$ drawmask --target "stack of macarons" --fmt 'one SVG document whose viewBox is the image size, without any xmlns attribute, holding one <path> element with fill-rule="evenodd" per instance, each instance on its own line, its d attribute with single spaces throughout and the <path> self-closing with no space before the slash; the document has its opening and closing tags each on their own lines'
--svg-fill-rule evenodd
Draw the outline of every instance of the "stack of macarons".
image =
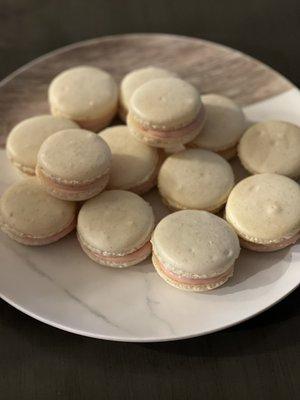
<svg viewBox="0 0 300 400">
<path fill-rule="evenodd" d="M 220 94 L 206 94 L 201 96 L 196 88 L 173 71 L 151 66 L 134 70 L 125 75 L 119 88 L 110 73 L 92 66 L 78 66 L 59 73 L 50 83 L 48 97 L 51 114 L 31 117 L 12 128 L 7 141 L 7 156 L 24 179 L 7 189 L 0 201 L 0 223 L 2 231 L 16 241 L 28 245 L 45 245 L 61 239 L 77 227 L 77 237 L 82 249 L 90 259 L 104 266 L 119 268 L 136 265 L 152 254 L 153 265 L 160 276 L 169 284 L 180 289 L 198 292 L 213 289 L 222 285 L 233 275 L 235 262 L 240 255 L 240 246 L 254 251 L 265 252 L 279 250 L 296 242 L 300 236 L 300 186 L 293 179 L 300 177 L 300 128 L 290 123 L 281 121 L 265 121 L 248 127 L 242 108 L 232 100 Z M 152 208 L 141 196 L 157 186 L 162 200 L 171 212 L 156 225 Z M 237 154 L 246 171 L 253 175 L 235 184 L 235 177 L 229 160 Z M 117 115 L 126 123 L 110 125 Z"/>
</svg>

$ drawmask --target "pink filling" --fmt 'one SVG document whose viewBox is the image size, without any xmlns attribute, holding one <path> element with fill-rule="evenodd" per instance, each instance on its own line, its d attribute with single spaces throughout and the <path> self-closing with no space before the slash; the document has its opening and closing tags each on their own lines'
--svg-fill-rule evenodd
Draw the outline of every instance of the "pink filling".
<svg viewBox="0 0 300 400">
<path fill-rule="evenodd" d="M 132 124 L 137 126 L 138 130 L 143 132 L 147 134 L 149 136 L 156 138 L 180 138 L 185 136 L 194 130 L 201 127 L 204 121 L 204 117 L 205 113 L 204 111 L 204 107 L 202 107 L 196 118 L 193 122 L 186 126 L 181 128 L 167 131 L 157 130 L 150 128 L 144 126 L 135 120 L 134 120 L 131 116 L 130 121 Z"/>
<path fill-rule="evenodd" d="M 86 253 L 91 255 L 93 259 L 97 259 L 100 264 L 102 262 L 106 264 L 109 263 L 124 264 L 142 260 L 148 257 L 148 256 L 151 252 L 152 248 L 150 241 L 146 242 L 142 247 L 132 253 L 121 256 L 106 256 L 100 253 L 91 250 L 81 241 L 80 241 Z"/>
<path fill-rule="evenodd" d="M 193 285 L 202 285 L 213 284 L 217 283 L 221 281 L 225 278 L 230 277 L 231 273 L 232 275 L 233 267 L 230 268 L 222 274 L 212 278 L 189 278 L 182 276 L 180 276 L 169 270 L 165 268 L 155 255 L 153 255 L 154 261 L 155 259 L 155 264 L 166 276 L 175 281 L 181 283 Z"/>
<path fill-rule="evenodd" d="M 297 242 L 300 238 L 300 232 L 297 233 L 297 234 L 292 237 L 288 239 L 285 239 L 278 243 L 264 244 L 254 243 L 240 237 L 240 242 L 242 246 L 253 251 L 264 252 L 270 252 L 283 249 L 284 248 Z"/>
</svg>

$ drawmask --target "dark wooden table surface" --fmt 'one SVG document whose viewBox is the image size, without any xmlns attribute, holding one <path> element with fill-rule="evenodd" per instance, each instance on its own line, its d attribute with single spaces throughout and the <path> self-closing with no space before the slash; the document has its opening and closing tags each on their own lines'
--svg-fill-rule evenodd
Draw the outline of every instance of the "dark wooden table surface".
<svg viewBox="0 0 300 400">
<path fill-rule="evenodd" d="M 186 399 L 300 399 L 300 293 L 299 288 L 279 304 L 256 318 L 228 330 L 207 336 L 184 341 L 156 344 L 132 344 L 108 342 L 81 337 L 60 331 L 33 320 L 0 301 L 0 400 L 41 399 Z M 299 86 L 300 82 L 300 1 L 253 0 L 245 2 L 241 0 L 213 1 L 195 0 L 191 1 L 103 0 L 70 1 L 66 0 L 0 0 L 0 77 L 4 77 L 18 67 L 44 53 L 61 46 L 87 38 L 117 33 L 138 32 L 165 32 L 183 34 L 216 41 L 236 48 L 262 60 L 281 72 Z"/>
</svg>

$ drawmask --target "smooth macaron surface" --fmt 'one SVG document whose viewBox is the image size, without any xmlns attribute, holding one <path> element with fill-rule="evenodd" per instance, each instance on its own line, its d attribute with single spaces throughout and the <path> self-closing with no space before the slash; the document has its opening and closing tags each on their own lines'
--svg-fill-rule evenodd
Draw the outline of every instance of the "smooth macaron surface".
<svg viewBox="0 0 300 400">
<path fill-rule="evenodd" d="M 299 184 L 287 177 L 275 174 L 258 174 L 246 178 L 238 183 L 231 192 L 228 199 L 226 207 L 226 219 L 234 228 L 240 237 L 252 242 L 262 244 L 267 244 L 276 243 L 294 236 L 300 230 L 300 188 Z"/>
<path fill-rule="evenodd" d="M 159 157 L 157 149 L 148 146 L 137 140 L 131 135 L 127 126 L 120 125 L 108 128 L 100 132 L 99 134 L 109 146 L 112 154 L 112 162 L 110 174 L 109 187 L 113 189 L 122 189 L 127 190 L 138 186 L 142 184 L 152 177 L 158 167 Z"/>
<path fill-rule="evenodd" d="M 72 129 L 78 128 L 78 125 L 74 122 L 66 118 L 49 115 L 41 115 L 29 118 L 21 122 L 14 127 L 10 133 L 7 140 L 6 146 L 8 158 L 20 169 L 24 172 L 34 176 L 35 173 L 35 168 L 37 160 L 37 154 L 43 142 L 51 135 L 61 130 Z"/>
<path fill-rule="evenodd" d="M 152 80 L 140 86 L 133 94 L 130 100 L 130 105 L 129 109 L 132 117 L 144 126 L 160 130 L 170 130 L 183 127 L 193 122 L 198 115 L 202 106 L 200 96 L 196 88 L 187 82 L 177 78 L 169 77 L 171 78 L 163 78 Z"/>
<path fill-rule="evenodd" d="M 200 134 L 192 142 L 199 147 L 214 151 L 220 151 L 228 149 L 236 145 L 242 136 L 246 128 L 245 116 L 242 109 L 234 102 L 229 98 L 216 94 L 208 94 L 206 95 L 200 96 L 206 112 L 206 117 L 205 122 Z"/>
<path fill-rule="evenodd" d="M 228 223 L 222 219 L 208 212 L 195 210 L 185 210 L 172 213 L 159 222 L 154 231 L 152 238 L 153 252 L 165 269 L 172 271 L 181 276 L 189 278 L 211 278 L 219 275 L 225 272 L 232 266 L 239 255 L 240 249 L 238 237 L 234 231 Z"/>
<path fill-rule="evenodd" d="M 82 207 L 79 213 L 77 230 L 81 241 L 90 249 L 105 255 L 121 256 L 132 252 L 138 249 L 150 240 L 150 236 L 154 227 L 154 216 L 151 206 L 139 196 L 131 192 L 119 190 L 106 191 L 95 197 L 87 201 Z"/>
<path fill-rule="evenodd" d="M 162 68 L 152 66 L 148 66 L 148 67 L 137 69 L 130 72 L 125 76 L 121 82 L 120 87 L 120 102 L 122 107 L 126 110 L 128 110 L 129 104 L 130 99 L 135 90 L 143 84 L 154 79 L 160 78 L 164 78 L 176 75 L 169 71 Z"/>
<path fill-rule="evenodd" d="M 265 121 L 253 125 L 246 131 L 241 140 L 238 149 L 238 154 L 242 163 L 247 170 L 252 173 L 275 173 L 284 175 L 294 178 L 300 177 L 300 127 L 288 122 L 280 121 Z"/>
<path fill-rule="evenodd" d="M 76 208 L 75 203 L 57 199 L 51 196 L 45 191 L 43 187 L 36 178 L 28 178 L 11 186 L 3 195 L 0 202 L 0 215 L 1 225 L 4 231 L 8 231 L 18 236 L 28 236 L 34 238 L 45 238 L 50 237 L 62 231 L 69 226 L 74 221 L 76 214 Z"/>
<path fill-rule="evenodd" d="M 38 154 L 38 159 L 37 168 L 41 169 L 45 175 L 58 181 L 64 183 L 83 183 L 92 181 L 109 172 L 111 161 L 111 153 L 109 148 L 105 141 L 99 136 L 89 131 L 81 129 L 73 129 L 58 132 L 49 137 L 42 145 Z"/>
<path fill-rule="evenodd" d="M 110 112 L 112 108 L 117 107 L 118 95 L 118 88 L 112 76 L 106 72 L 98 68 L 89 66 L 78 66 L 62 72 L 54 78 L 49 87 L 48 96 L 51 109 L 54 114 L 58 114 L 77 121 L 88 119 L 95 119 L 100 118 Z"/>
<path fill-rule="evenodd" d="M 176 209 L 200 209 L 210 211 L 214 211 L 224 204 L 234 184 L 234 177 L 232 169 L 229 163 L 216 153 L 201 149 L 190 149 L 172 155 L 165 160 L 160 170 L 158 177 L 158 185 L 159 191 L 164 200 L 172 207 Z"/>
</svg>

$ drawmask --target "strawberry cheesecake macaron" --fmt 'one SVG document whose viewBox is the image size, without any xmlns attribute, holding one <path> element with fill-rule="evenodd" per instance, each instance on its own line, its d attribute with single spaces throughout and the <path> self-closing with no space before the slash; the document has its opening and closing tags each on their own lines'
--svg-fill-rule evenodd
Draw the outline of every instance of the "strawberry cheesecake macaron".
<svg viewBox="0 0 300 400">
<path fill-rule="evenodd" d="M 29 176 L 35 175 L 35 170 L 37 159 L 37 155 L 41 145 L 49 136 L 61 130 L 78 128 L 78 125 L 74 122 L 65 118 L 48 115 L 41 115 L 32 117 L 25 120 L 16 125 L 9 134 L 6 144 L 7 155 L 14 166 L 23 173 Z"/>
<path fill-rule="evenodd" d="M 65 236 L 76 227 L 76 220 L 77 214 L 76 207 L 76 203 L 64 201 L 50 196 L 36 178 L 27 178 L 9 187 L 2 196 L 0 202 L 0 225 L 3 232 L 16 241 L 26 245 L 42 245 L 49 244 L 58 240 Z"/>
<path fill-rule="evenodd" d="M 111 153 L 109 147 L 101 137 L 89 131 L 81 129 L 70 129 L 57 132 L 44 141 L 39 151 L 36 169 L 36 174 L 41 182 L 49 193 L 55 197 L 67 200 L 79 201 L 87 199 L 94 196 L 104 190 L 109 180 L 109 174 L 111 162 Z"/>
<path fill-rule="evenodd" d="M 258 174 L 246 178 L 238 183 L 231 192 L 228 199 L 226 207 L 226 219 L 233 227 L 240 238 L 241 245 L 246 248 L 256 251 L 266 252 L 278 250 L 288 246 L 296 242 L 300 237 L 300 188 L 299 184 L 287 177 L 275 174 Z"/>
<path fill-rule="evenodd" d="M 276 173 L 287 176 L 291 178 L 296 178 L 300 177 L 300 127 L 288 122 L 280 121 L 265 121 L 253 125 L 246 131 L 241 140 L 238 149 L 238 155 L 243 166 L 252 174 L 265 173 Z"/>
<path fill-rule="evenodd" d="M 131 97 L 135 90 L 143 84 L 154 79 L 175 76 L 177 75 L 165 69 L 152 66 L 142 68 L 133 70 L 126 75 L 121 82 L 120 87 L 119 113 L 120 118 L 125 122 L 128 113 L 129 103 Z"/>
<path fill-rule="evenodd" d="M 177 78 L 170 77 L 157 79 L 152 80 L 140 86 L 133 94 L 130 99 L 129 110 L 127 121 L 128 126 L 132 134 L 137 138 L 150 146 L 166 148 L 184 144 L 195 138 L 200 132 L 204 123 L 205 114 L 199 93 L 196 88 L 187 82 Z"/>
<path fill-rule="evenodd" d="M 62 116 L 75 121 L 82 128 L 97 132 L 107 126 L 114 117 L 117 111 L 118 103 L 118 88 L 112 76 L 106 72 L 98 68 L 89 66 L 79 66 L 65 70 L 54 78 L 49 87 L 48 96 L 51 112 L 53 115 Z"/>
<path fill-rule="evenodd" d="M 133 191 L 138 194 L 142 194 L 150 190 L 156 185 L 159 166 L 160 166 L 160 158 L 157 148 L 150 147 L 135 139 L 130 133 L 127 126 L 120 125 L 107 128 L 99 134 L 107 143 L 112 153 L 112 162 L 109 181 L 108 188 L 113 189 L 120 189 Z"/>
<path fill-rule="evenodd" d="M 147 258 L 151 252 L 151 246 L 150 239 L 154 226 L 154 216 L 151 206 L 137 194 L 131 192 L 120 190 L 112 190 L 104 192 L 85 203 L 79 212 L 77 230 L 80 243 L 83 250 L 91 259 L 100 264 L 112 267 L 125 267 L 137 264 Z"/>
<path fill-rule="evenodd" d="M 155 229 L 151 240 L 153 248 L 153 252 L 152 261 L 159 275 L 168 283 L 176 288 L 188 291 L 200 292 L 217 288 L 226 282 L 233 274 L 234 264 L 240 253 L 240 247 L 238 238 L 236 234 L 229 224 L 221 218 L 205 211 L 191 210 L 184 210 L 173 213 L 167 216 L 159 222 Z"/>
<path fill-rule="evenodd" d="M 164 202 L 167 206 L 173 210 L 190 209 L 206 210 L 214 213 L 218 212 L 225 204 L 228 196 L 234 185 L 234 175 L 230 164 L 223 158 L 217 154 L 207 150 L 199 149 L 189 149 L 169 156 L 163 163 L 158 176 L 158 188 Z"/>
<path fill-rule="evenodd" d="M 228 98 L 217 94 L 208 94 L 201 97 L 206 113 L 206 118 L 204 126 L 199 135 L 191 143 L 192 146 L 202 148 L 216 152 L 221 155 L 226 159 L 229 159 L 235 156 L 237 151 L 237 145 L 246 128 L 246 123 L 243 111 L 235 102 Z"/>
</svg>

